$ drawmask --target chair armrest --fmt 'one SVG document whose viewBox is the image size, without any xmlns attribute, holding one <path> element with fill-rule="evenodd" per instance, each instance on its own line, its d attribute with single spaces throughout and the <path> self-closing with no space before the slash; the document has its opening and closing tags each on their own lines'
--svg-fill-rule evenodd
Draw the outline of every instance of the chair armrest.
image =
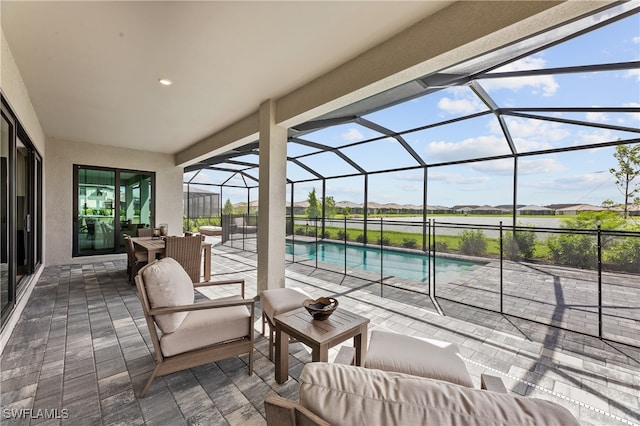
<svg viewBox="0 0 640 426">
<path fill-rule="evenodd" d="M 270 393 L 264 400 L 267 423 L 270 426 L 291 426 L 302 425 L 329 426 L 329 423 L 298 403 Z"/>
<path fill-rule="evenodd" d="M 238 280 L 223 280 L 204 282 L 197 283 L 193 283 L 194 287 L 201 287 L 221 285 L 240 284 L 241 284 L 241 297 L 244 298 L 245 292 L 245 281 L 244 279 L 240 279 Z"/>
<path fill-rule="evenodd" d="M 508 393 L 507 389 L 502 381 L 499 377 L 486 374 L 481 374 L 481 389 L 495 392 L 504 393 Z"/>
<path fill-rule="evenodd" d="M 241 299 L 243 300 L 229 301 L 210 301 L 186 305 L 182 305 L 171 307 L 150 308 L 149 315 L 160 315 L 180 312 L 201 310 L 221 308 L 235 306 L 249 306 L 253 309 L 255 302 L 253 299 Z"/>
</svg>

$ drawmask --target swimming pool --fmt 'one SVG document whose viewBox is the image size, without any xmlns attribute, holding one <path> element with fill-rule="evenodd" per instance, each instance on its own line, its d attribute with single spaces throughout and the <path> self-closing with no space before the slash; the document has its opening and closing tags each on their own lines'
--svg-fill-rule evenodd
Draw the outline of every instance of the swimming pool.
<svg viewBox="0 0 640 426">
<path fill-rule="evenodd" d="M 390 250 L 384 250 L 382 256 L 383 276 L 394 276 L 418 282 L 429 283 L 429 268 L 430 256 L 413 253 Z M 323 262 L 345 266 L 345 244 L 325 242 L 316 243 L 296 242 L 292 246 L 291 242 L 287 242 L 286 249 L 286 254 L 292 254 L 295 246 L 295 257 L 302 257 L 312 260 L 317 258 L 318 262 Z M 380 249 L 376 247 L 346 245 L 346 265 L 348 269 L 358 269 L 377 274 L 381 274 L 381 266 Z M 435 265 L 436 277 L 436 282 L 449 282 L 463 275 L 478 264 L 461 260 L 436 257 Z"/>
</svg>

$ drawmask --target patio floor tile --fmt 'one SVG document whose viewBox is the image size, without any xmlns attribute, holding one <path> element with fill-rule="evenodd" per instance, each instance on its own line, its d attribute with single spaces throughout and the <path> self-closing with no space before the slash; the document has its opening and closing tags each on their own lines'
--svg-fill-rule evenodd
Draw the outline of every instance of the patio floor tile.
<svg viewBox="0 0 640 426">
<path fill-rule="evenodd" d="M 2 355 L 2 407 L 12 409 L 66 409 L 68 419 L 24 418 L 3 419 L 3 424 L 98 424 L 141 424 L 154 425 L 204 424 L 265 425 L 263 400 L 270 392 L 296 400 L 298 396 L 297 380 L 305 363 L 311 362 L 310 350 L 300 343 L 290 345 L 290 380 L 280 386 L 274 381 L 274 363 L 268 360 L 268 340 L 260 334 L 260 303 L 256 303 L 254 369 L 252 377 L 247 374 L 247 356 L 236 357 L 155 379 L 145 399 L 136 397 L 153 367 L 153 349 L 135 290 L 128 282 L 124 259 L 90 264 L 46 267 Z M 340 306 L 371 318 L 370 328 L 444 340 L 457 343 L 477 387 L 481 372 L 500 376 L 511 392 L 555 401 L 568 408 L 585 425 L 627 425 L 640 423 L 640 349 L 481 310 L 444 300 L 439 303 L 446 315 L 440 315 L 428 295 L 387 289 L 380 298 L 380 284 L 299 264 L 288 264 L 287 286 L 300 287 L 312 295 L 329 295 L 339 298 Z M 255 253 L 242 252 L 229 246 L 214 245 L 214 279 L 245 278 L 248 298 L 256 294 Z M 209 298 L 228 294 L 229 288 L 202 291 Z M 581 292 L 569 293 L 564 297 L 579 298 Z M 337 348 L 331 348 L 330 359 L 337 353 Z M 573 321 L 585 313 L 574 312 Z"/>
</svg>

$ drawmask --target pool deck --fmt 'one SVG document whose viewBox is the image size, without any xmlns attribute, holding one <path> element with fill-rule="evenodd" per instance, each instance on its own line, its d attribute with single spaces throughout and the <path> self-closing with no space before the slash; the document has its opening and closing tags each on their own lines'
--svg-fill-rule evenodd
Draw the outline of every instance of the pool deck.
<svg viewBox="0 0 640 426">
<path fill-rule="evenodd" d="M 135 397 L 153 366 L 151 344 L 135 289 L 127 281 L 124 256 L 121 260 L 81 265 L 50 266 L 45 269 L 2 355 L 2 409 L 65 409 L 69 418 L 62 420 L 37 418 L 3 419 L 3 424 L 100 424 L 204 424 L 265 425 L 263 398 L 271 392 L 296 400 L 298 393 L 298 378 L 304 364 L 311 361 L 310 350 L 300 343 L 290 345 L 290 380 L 279 386 L 275 381 L 273 363 L 267 359 L 267 340 L 257 332 L 254 376 L 246 375 L 247 356 L 236 357 L 156 379 L 147 396 L 141 400 Z M 480 374 L 485 372 L 502 378 L 510 392 L 555 401 L 569 409 L 583 425 L 640 425 L 640 348 L 572 332 L 439 299 L 440 314 L 429 296 L 385 286 L 383 298 L 378 294 L 381 284 L 300 264 L 287 264 L 286 286 L 302 288 L 313 296 L 334 296 L 340 300 L 340 307 L 370 318 L 370 330 L 379 329 L 453 342 L 458 345 L 475 385 L 479 386 Z M 213 249 L 214 278 L 242 277 L 246 280 L 248 298 L 256 294 L 256 254 L 216 244 Z M 233 289 L 223 287 L 206 293 L 210 298 L 228 295 Z M 257 302 L 255 329 L 260 330 L 260 306 Z M 330 359 L 335 356 L 337 348 L 330 351 Z"/>
</svg>

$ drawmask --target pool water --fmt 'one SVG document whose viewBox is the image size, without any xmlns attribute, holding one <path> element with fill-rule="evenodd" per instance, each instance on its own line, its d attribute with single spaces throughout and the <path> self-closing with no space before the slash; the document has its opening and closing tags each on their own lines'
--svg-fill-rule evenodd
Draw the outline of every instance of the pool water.
<svg viewBox="0 0 640 426">
<path fill-rule="evenodd" d="M 390 250 L 384 250 L 382 256 L 383 273 L 385 277 L 392 276 L 425 283 L 429 283 L 429 264 L 431 257 L 427 255 L 408 253 Z M 339 265 L 345 265 L 345 245 L 327 242 L 318 242 L 316 247 L 316 243 L 295 243 L 287 242 L 286 249 L 287 255 L 292 253 L 295 246 L 295 257 L 302 257 L 320 262 L 324 262 Z M 346 264 L 348 269 L 358 269 L 377 274 L 381 274 L 381 267 L 380 248 L 346 245 Z M 436 277 L 436 282 L 449 282 L 463 275 L 478 264 L 454 259 L 448 259 L 436 257 L 435 265 Z"/>
</svg>

